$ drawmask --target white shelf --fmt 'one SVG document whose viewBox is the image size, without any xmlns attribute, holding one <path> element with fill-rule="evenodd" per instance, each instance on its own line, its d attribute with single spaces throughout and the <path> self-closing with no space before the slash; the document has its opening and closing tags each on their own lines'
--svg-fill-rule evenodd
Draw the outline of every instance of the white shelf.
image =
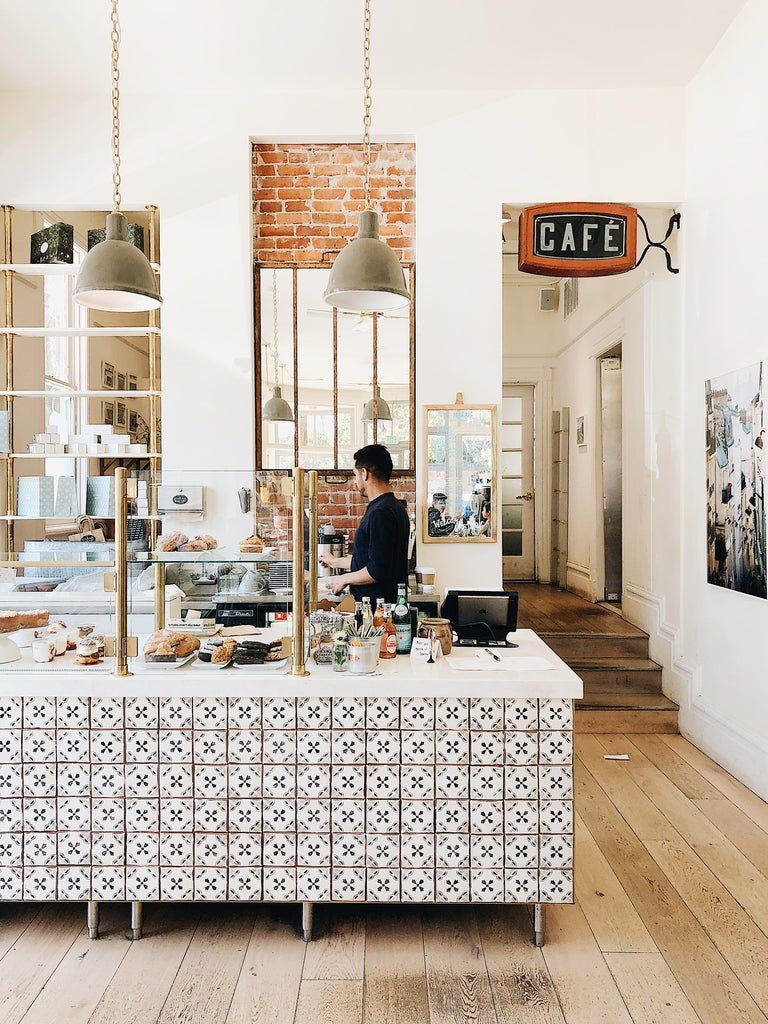
<svg viewBox="0 0 768 1024">
<path fill-rule="evenodd" d="M 70 516 L 65 517 L 57 516 L 31 516 L 9 515 L 0 515 L 0 522 L 17 521 L 23 521 L 34 522 L 47 521 L 52 522 L 69 521 L 78 517 Z M 163 516 L 156 515 L 128 514 L 128 520 L 154 521 L 163 522 Z M 100 515 L 92 513 L 86 513 L 95 519 L 102 521 L 113 521 L 116 517 Z"/>
<path fill-rule="evenodd" d="M 112 459 L 131 460 L 148 458 L 153 459 L 161 459 L 162 455 L 158 453 L 126 454 L 108 453 L 86 454 L 58 453 L 43 454 L 27 453 L 0 453 L 0 459 L 51 459 L 55 458 L 66 459 Z"/>
<path fill-rule="evenodd" d="M 161 390 L 151 391 L 128 390 L 122 391 L 104 389 L 106 390 L 58 391 L 43 390 L 39 391 L 0 391 L 0 397 L 26 398 L 31 397 L 67 397 L 78 398 L 82 397 L 93 398 L 146 398 L 154 396 L 161 397 Z"/>
<path fill-rule="evenodd" d="M 0 334 L 25 337 L 142 337 L 151 334 L 160 335 L 161 331 L 159 326 L 154 327 L 146 326 L 117 326 L 112 328 L 102 327 L 71 328 L 55 327 L 17 327 L 0 327 Z"/>
<path fill-rule="evenodd" d="M 9 271 L 26 276 L 40 276 L 51 275 L 74 276 L 78 273 L 82 264 L 57 263 L 39 264 L 27 264 L 13 263 L 11 264 L 0 264 L 0 271 Z M 151 267 L 155 273 L 160 273 L 160 264 L 151 263 Z"/>
</svg>

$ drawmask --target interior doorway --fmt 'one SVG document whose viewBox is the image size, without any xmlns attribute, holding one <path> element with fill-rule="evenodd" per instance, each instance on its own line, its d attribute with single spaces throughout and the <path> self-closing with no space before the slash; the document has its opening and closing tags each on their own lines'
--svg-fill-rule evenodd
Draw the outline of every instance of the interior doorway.
<svg viewBox="0 0 768 1024">
<path fill-rule="evenodd" d="M 507 581 L 534 580 L 536 576 L 535 549 L 534 410 L 534 387 L 530 385 L 504 385 L 502 391 L 502 410 L 500 431 L 502 518 L 502 557 L 503 579 Z"/>
<path fill-rule="evenodd" d="M 604 562 L 604 577 L 603 598 L 604 602 L 621 603 L 623 587 L 622 530 L 622 356 L 620 345 L 599 358 L 601 418 L 603 558 Z"/>
</svg>

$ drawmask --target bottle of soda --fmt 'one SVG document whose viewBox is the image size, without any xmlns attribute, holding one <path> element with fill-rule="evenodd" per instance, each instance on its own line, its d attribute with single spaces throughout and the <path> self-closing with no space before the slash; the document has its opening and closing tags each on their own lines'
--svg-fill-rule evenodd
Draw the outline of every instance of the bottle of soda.
<svg viewBox="0 0 768 1024">
<path fill-rule="evenodd" d="M 362 598 L 363 603 L 362 616 L 362 629 L 364 633 L 371 628 L 373 623 L 373 615 L 370 602 L 370 597 L 366 595 Z"/>
<path fill-rule="evenodd" d="M 363 614 L 363 604 L 361 600 L 355 600 L 355 623 L 358 629 L 362 626 Z"/>
<path fill-rule="evenodd" d="M 397 602 L 392 613 L 392 620 L 396 630 L 396 653 L 409 653 L 412 641 L 411 615 L 406 598 L 406 584 L 398 584 Z"/>
<path fill-rule="evenodd" d="M 390 659 L 395 657 L 397 652 L 396 643 L 396 630 L 392 620 L 392 609 L 384 606 L 384 631 L 381 636 L 380 655 L 380 659 Z"/>
<path fill-rule="evenodd" d="M 373 615 L 373 625 L 378 628 L 384 624 L 385 616 L 385 604 L 383 598 L 377 598 L 376 603 L 376 608 Z"/>
</svg>

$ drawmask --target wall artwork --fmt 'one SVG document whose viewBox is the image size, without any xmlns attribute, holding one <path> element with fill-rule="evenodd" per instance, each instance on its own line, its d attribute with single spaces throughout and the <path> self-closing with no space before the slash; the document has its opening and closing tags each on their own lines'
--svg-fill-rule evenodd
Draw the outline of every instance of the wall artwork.
<svg viewBox="0 0 768 1024">
<path fill-rule="evenodd" d="M 104 425 L 114 425 L 114 402 L 102 402 L 102 414 Z"/>
<path fill-rule="evenodd" d="M 708 583 L 766 599 L 766 526 L 764 501 L 765 475 L 765 439 L 763 362 L 706 381 L 707 491 L 707 531 Z"/>
<path fill-rule="evenodd" d="M 585 416 L 580 416 L 576 418 L 576 444 L 579 446 L 586 446 L 586 431 Z"/>
<path fill-rule="evenodd" d="M 115 370 L 114 365 L 103 360 L 101 364 L 102 370 L 102 388 L 111 390 L 114 389 L 115 383 Z"/>
</svg>

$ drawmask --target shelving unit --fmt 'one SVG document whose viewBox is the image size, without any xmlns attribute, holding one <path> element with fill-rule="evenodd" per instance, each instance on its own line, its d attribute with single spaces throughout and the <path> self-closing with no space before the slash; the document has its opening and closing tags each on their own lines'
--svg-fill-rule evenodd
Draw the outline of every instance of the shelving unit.
<svg viewBox="0 0 768 1024">
<path fill-rule="evenodd" d="M 156 495 L 162 454 L 160 448 L 160 327 L 158 310 L 149 311 L 146 324 L 73 326 L 71 322 L 62 326 L 31 326 L 16 324 L 14 305 L 14 281 L 20 278 L 65 278 L 69 301 L 79 268 L 77 264 L 33 264 L 14 261 L 14 241 L 29 238 L 29 231 L 20 232 L 14 222 L 14 206 L 2 205 L 3 252 L 0 265 L 5 295 L 0 337 L 5 375 L 0 397 L 8 413 L 8 452 L 0 453 L 0 458 L 5 464 L 5 500 L 0 506 L 0 531 L 4 536 L 5 566 L 20 566 L 26 564 L 16 554 L 15 524 L 61 519 L 51 515 L 18 515 L 16 493 L 19 476 L 17 466 L 27 460 L 72 460 L 80 466 L 83 462 L 98 461 L 102 475 L 111 475 L 114 467 L 143 465 L 148 472 L 149 515 L 140 517 L 149 523 L 148 545 L 154 547 L 158 533 Z M 68 399 L 145 400 L 149 432 L 148 451 L 144 454 L 89 453 L 31 453 L 15 449 L 16 425 L 20 400 Z M 20 382 L 14 363 L 17 348 L 22 361 L 27 340 L 48 338 L 83 339 L 114 338 L 147 338 L 148 373 L 139 376 L 149 384 L 142 389 L 93 388 L 92 367 L 86 369 L 85 389 L 55 391 L 34 387 L 35 380 Z M 146 206 L 145 233 L 149 260 L 155 272 L 159 274 L 157 207 Z M 94 213 L 92 227 L 103 226 L 105 213 Z M 33 561 L 36 566 L 46 565 L 43 559 Z M 72 211 L 72 218 L 83 218 L 82 214 Z M 36 212 L 26 207 L 23 212 L 28 215 Z M 114 517 L 98 517 L 112 522 Z"/>
</svg>

